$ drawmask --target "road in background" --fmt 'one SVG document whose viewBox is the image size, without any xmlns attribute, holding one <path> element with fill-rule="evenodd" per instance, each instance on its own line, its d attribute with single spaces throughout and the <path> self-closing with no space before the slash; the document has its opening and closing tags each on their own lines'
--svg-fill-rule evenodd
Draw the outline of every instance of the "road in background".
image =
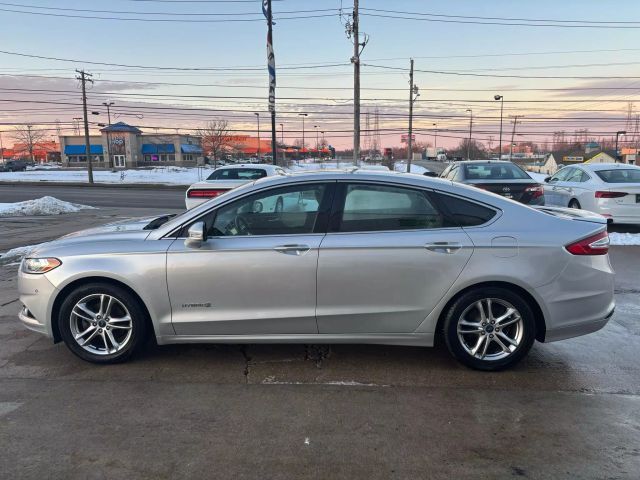
<svg viewBox="0 0 640 480">
<path fill-rule="evenodd" d="M 99 207 L 122 207 L 127 206 L 137 208 L 147 208 L 151 207 L 160 208 L 185 209 L 184 193 L 188 186 L 182 188 L 157 186 L 153 187 L 148 186 L 138 187 L 134 185 L 123 187 L 64 185 L 37 185 L 22 183 L 15 184 L 0 184 L 0 203 L 10 203 L 34 199 L 46 196 L 51 196 L 69 202 Z"/>
</svg>

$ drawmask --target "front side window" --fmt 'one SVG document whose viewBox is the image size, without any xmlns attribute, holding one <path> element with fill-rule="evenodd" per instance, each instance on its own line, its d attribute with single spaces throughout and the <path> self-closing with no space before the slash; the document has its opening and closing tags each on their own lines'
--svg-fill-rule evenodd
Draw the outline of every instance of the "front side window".
<svg viewBox="0 0 640 480">
<path fill-rule="evenodd" d="M 345 190 L 345 196 L 341 219 L 338 231 L 345 232 L 382 231 L 439 228 L 444 226 L 444 218 L 422 191 L 399 187 L 362 184 L 348 184 Z"/>
<path fill-rule="evenodd" d="M 326 188 L 326 184 L 314 184 L 272 189 L 233 202 L 218 209 L 211 226 L 207 225 L 209 236 L 269 235 L 298 234 L 309 234 L 314 232 Z"/>
<path fill-rule="evenodd" d="M 565 181 L 570 182 L 580 182 L 585 181 L 587 180 L 582 180 L 583 176 L 587 176 L 586 175 L 582 170 L 575 168 L 574 168 L 572 172 L 570 174 L 565 180 Z"/>
</svg>

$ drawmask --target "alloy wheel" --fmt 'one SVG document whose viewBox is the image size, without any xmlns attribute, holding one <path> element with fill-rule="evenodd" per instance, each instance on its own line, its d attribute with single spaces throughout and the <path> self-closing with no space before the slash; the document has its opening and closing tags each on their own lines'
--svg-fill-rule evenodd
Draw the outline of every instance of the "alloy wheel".
<svg viewBox="0 0 640 480">
<path fill-rule="evenodd" d="M 524 323 L 520 312 L 512 305 L 504 300 L 497 298 L 485 298 L 476 301 L 467 307 L 460 316 L 457 323 L 457 335 L 460 343 L 467 353 L 480 360 L 493 361 L 504 359 L 514 353 L 524 338 Z"/>
<path fill-rule="evenodd" d="M 98 355 L 107 355 L 117 353 L 127 346 L 132 337 L 133 322 L 129 311 L 122 302 L 115 297 L 107 294 L 95 293 L 81 299 L 76 303 L 71 311 L 70 320 L 70 330 L 73 337 L 79 346 L 88 352 Z"/>
</svg>

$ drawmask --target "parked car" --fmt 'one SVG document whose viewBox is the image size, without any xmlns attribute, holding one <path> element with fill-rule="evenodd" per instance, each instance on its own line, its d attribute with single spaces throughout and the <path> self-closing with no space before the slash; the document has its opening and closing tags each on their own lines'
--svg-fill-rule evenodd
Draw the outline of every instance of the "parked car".
<svg viewBox="0 0 640 480">
<path fill-rule="evenodd" d="M 610 222 L 620 224 L 640 224 L 640 167 L 632 165 L 617 163 L 609 164 L 582 164 L 574 166 L 567 166 L 559 170 L 552 176 L 545 179 L 544 191 L 547 204 L 565 207 L 583 209 L 598 213 L 608 218 Z"/>
<path fill-rule="evenodd" d="M 480 188 L 529 205 L 545 205 L 544 187 L 531 177 L 528 173 L 512 162 L 495 160 L 483 161 L 482 160 L 455 162 L 445 169 L 440 176 L 447 179 Z"/>
<path fill-rule="evenodd" d="M 224 166 L 216 169 L 208 176 L 206 180 L 191 185 L 185 194 L 185 198 L 186 208 L 189 209 L 207 201 L 243 184 L 254 181 L 261 178 L 276 175 L 286 175 L 285 169 L 272 165 L 257 165 L 235 164 L 230 166 Z"/>
<path fill-rule="evenodd" d="M 24 160 L 8 160 L 3 163 L 0 163 L 0 171 L 8 172 L 25 171 L 28 166 L 32 165 L 32 163 Z"/>
<path fill-rule="evenodd" d="M 614 274 L 609 263 L 606 218 L 586 211 L 546 207 L 530 208 L 473 187 L 418 175 L 357 171 L 349 172 L 321 172 L 264 178 L 240 187 L 177 216 L 92 229 L 40 245 L 22 261 L 18 276 L 22 322 L 29 328 L 65 343 L 74 354 L 89 362 L 108 363 L 126 360 L 152 334 L 159 343 L 362 343 L 432 346 L 441 331 L 450 352 L 461 362 L 476 369 L 495 370 L 510 367 L 526 355 L 535 340 L 550 342 L 596 331 L 605 325 L 614 311 Z"/>
</svg>

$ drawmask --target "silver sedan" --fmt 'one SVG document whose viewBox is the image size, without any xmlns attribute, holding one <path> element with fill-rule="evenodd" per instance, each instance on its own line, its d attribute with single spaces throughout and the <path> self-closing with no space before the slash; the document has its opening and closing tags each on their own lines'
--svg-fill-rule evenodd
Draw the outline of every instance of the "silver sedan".
<svg viewBox="0 0 640 480">
<path fill-rule="evenodd" d="M 158 343 L 365 343 L 430 346 L 442 338 L 456 359 L 473 368 L 493 371 L 511 366 L 527 354 L 535 340 L 549 342 L 593 332 L 603 327 L 614 312 L 613 273 L 609 260 L 605 218 L 576 209 L 532 208 L 484 191 L 443 180 L 414 175 L 355 171 L 272 177 L 252 182 L 177 216 L 110 225 L 70 235 L 44 245 L 22 262 L 19 273 L 20 319 L 29 328 L 47 335 L 55 342 L 62 341 L 80 358 L 100 364 L 126 360 L 152 335 Z"/>
</svg>

